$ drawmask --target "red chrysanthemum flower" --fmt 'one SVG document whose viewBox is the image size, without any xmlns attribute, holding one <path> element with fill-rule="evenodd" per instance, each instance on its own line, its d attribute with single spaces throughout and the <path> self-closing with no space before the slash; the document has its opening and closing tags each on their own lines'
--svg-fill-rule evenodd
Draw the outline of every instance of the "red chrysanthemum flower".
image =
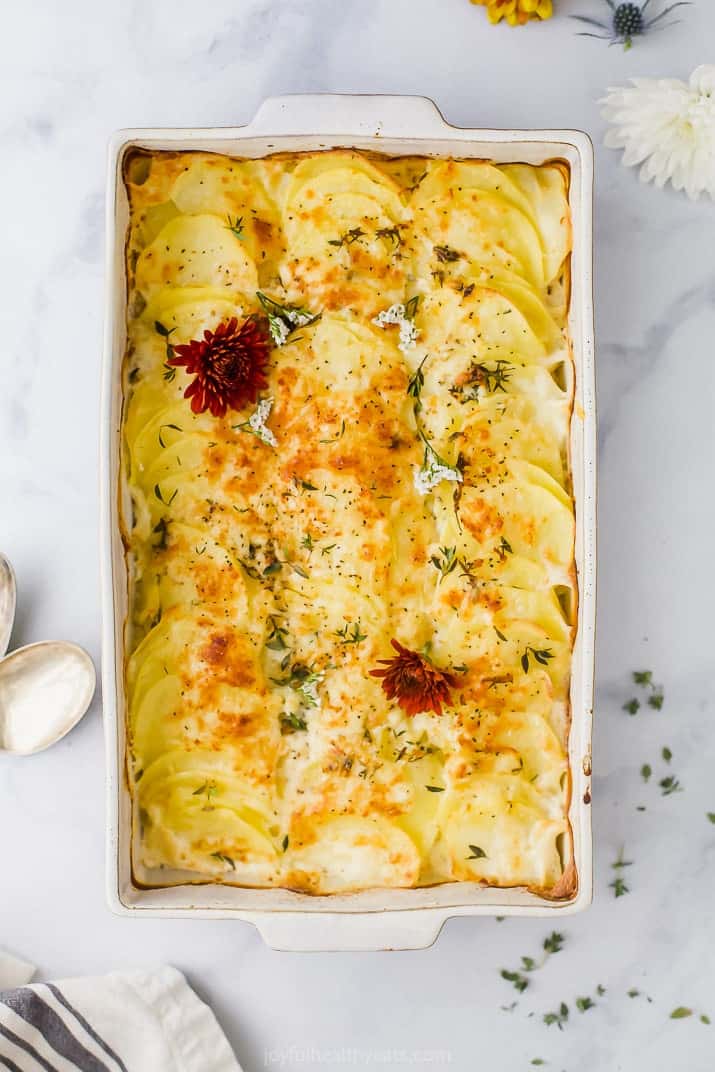
<svg viewBox="0 0 715 1072">
<path fill-rule="evenodd" d="M 394 639 L 391 642 L 398 655 L 390 659 L 379 660 L 386 669 L 376 669 L 368 672 L 373 676 L 382 678 L 382 687 L 388 699 L 396 699 L 404 712 L 409 715 L 430 711 L 442 715 L 442 705 L 451 703 L 450 689 L 457 685 L 453 674 L 436 668 L 421 654 L 406 648 Z"/>
<path fill-rule="evenodd" d="M 167 361 L 170 366 L 184 366 L 188 374 L 196 376 L 184 393 L 184 397 L 191 398 L 191 410 L 198 414 L 208 409 L 214 417 L 223 417 L 228 408 L 240 409 L 248 403 L 255 403 L 261 390 L 268 386 L 266 372 L 271 343 L 267 319 L 250 315 L 239 327 L 237 317 L 221 323 L 214 331 L 204 330 L 204 338 L 173 347 L 173 356 Z"/>
</svg>

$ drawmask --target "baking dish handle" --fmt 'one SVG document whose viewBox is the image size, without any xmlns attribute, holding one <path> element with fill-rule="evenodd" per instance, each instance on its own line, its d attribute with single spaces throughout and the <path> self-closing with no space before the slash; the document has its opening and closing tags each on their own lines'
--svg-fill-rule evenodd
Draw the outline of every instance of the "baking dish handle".
<svg viewBox="0 0 715 1072">
<path fill-rule="evenodd" d="M 420 96 L 312 94 L 294 94 L 266 98 L 247 127 L 241 129 L 245 133 L 259 136 L 286 135 L 347 135 L 373 137 L 426 137 L 444 137 L 453 129 L 444 119 L 433 100 Z"/>
<path fill-rule="evenodd" d="M 419 911 L 365 913 L 361 914 L 289 913 L 283 912 L 251 917 L 266 944 L 275 950 L 298 952 L 411 950 L 426 948 L 435 942 L 448 915 L 443 911 L 427 910 Z"/>
</svg>

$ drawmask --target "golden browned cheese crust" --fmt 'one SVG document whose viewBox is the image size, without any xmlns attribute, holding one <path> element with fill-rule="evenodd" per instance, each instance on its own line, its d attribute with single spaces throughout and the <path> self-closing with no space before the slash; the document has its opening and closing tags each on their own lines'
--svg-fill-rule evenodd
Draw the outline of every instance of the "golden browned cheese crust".
<svg viewBox="0 0 715 1072">
<path fill-rule="evenodd" d="M 415 158 L 390 160 L 346 150 L 242 160 L 202 153 L 135 153 L 124 166 L 131 211 L 127 242 L 128 310 L 122 469 L 132 506 L 124 520 L 130 567 L 127 680 L 135 876 L 146 885 L 205 880 L 326 894 L 376 887 L 416 887 L 448 882 L 524 887 L 553 898 L 569 898 L 576 886 L 569 821 L 569 680 L 577 602 L 569 447 L 574 372 L 566 329 L 571 231 L 566 167 Z M 271 313 L 267 385 L 254 400 L 221 416 L 193 412 L 185 393 L 194 375 L 172 363 L 176 350 L 231 321 L 264 316 Z M 395 656 L 394 641 L 449 677 L 448 702 L 412 713 L 373 671 Z"/>
</svg>

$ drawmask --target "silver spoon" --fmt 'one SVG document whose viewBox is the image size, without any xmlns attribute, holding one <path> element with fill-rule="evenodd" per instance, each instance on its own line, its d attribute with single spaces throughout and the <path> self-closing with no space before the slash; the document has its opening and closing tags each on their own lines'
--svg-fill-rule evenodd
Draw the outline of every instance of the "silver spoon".
<svg viewBox="0 0 715 1072">
<path fill-rule="evenodd" d="M 8 559 L 0 553 L 0 658 L 5 655 L 9 644 L 15 617 L 16 601 L 16 584 L 14 572 Z"/>
<path fill-rule="evenodd" d="M 28 645 L 13 652 L 0 661 L 0 751 L 21 755 L 27 755 L 43 750 L 61 739 L 76 725 L 88 709 L 95 691 L 96 673 L 90 656 L 79 646 L 64 641 L 46 641 Z"/>
</svg>

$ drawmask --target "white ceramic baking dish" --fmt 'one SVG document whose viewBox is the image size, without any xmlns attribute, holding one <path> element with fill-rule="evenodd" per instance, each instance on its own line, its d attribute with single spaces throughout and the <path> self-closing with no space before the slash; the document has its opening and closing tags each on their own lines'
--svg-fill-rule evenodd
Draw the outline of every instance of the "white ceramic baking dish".
<svg viewBox="0 0 715 1072">
<path fill-rule="evenodd" d="M 271 947 L 290 950 L 340 950 L 426 947 L 434 941 L 447 918 L 460 915 L 521 915 L 558 917 L 584 909 L 592 900 L 592 858 L 590 802 L 595 609 L 596 432 L 592 300 L 592 213 L 593 153 L 590 139 L 582 132 L 464 129 L 447 124 L 432 101 L 421 97 L 308 95 L 268 98 L 249 125 L 235 128 L 123 130 L 114 135 L 110 148 L 107 205 L 107 311 L 104 352 L 101 458 L 103 601 L 103 681 L 108 779 L 107 891 L 111 907 L 122 915 L 243 919 L 254 923 Z M 576 512 L 576 555 L 579 589 L 579 608 L 571 690 L 572 718 L 569 751 L 573 781 L 570 811 L 579 889 L 568 902 L 552 902 L 520 889 L 499 889 L 464 883 L 412 890 L 374 890 L 351 894 L 315 897 L 284 890 L 249 890 L 213 884 L 144 889 L 133 882 L 130 855 L 131 829 L 130 798 L 126 781 L 123 667 L 124 625 L 127 613 L 127 577 L 118 520 L 122 358 L 125 347 L 125 240 L 129 208 L 121 177 L 124 153 L 137 147 L 155 150 L 204 150 L 255 158 L 281 150 L 315 150 L 343 145 L 393 154 L 487 158 L 499 162 L 541 163 L 555 158 L 567 161 L 571 172 L 570 200 L 574 229 L 570 331 L 573 342 L 576 378 L 571 450 Z"/>
</svg>

